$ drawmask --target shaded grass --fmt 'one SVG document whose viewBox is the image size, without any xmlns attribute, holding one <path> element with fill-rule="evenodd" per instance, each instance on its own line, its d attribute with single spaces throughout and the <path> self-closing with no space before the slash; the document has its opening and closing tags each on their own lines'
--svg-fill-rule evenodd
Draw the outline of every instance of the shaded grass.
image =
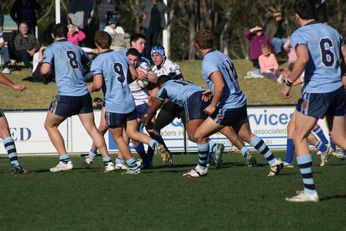
<svg viewBox="0 0 346 231">
<path fill-rule="evenodd" d="M 295 104 L 300 94 L 300 87 L 293 88 L 293 95 L 291 99 L 282 99 L 280 95 L 280 90 L 282 86 L 266 79 L 244 79 L 243 76 L 245 76 L 247 71 L 251 70 L 252 66 L 250 62 L 246 60 L 234 60 L 238 75 L 241 88 L 247 96 L 249 106 L 250 105 L 275 104 Z M 47 109 L 50 103 L 57 94 L 57 91 L 55 83 L 50 83 L 47 85 L 40 83 L 24 82 L 27 86 L 28 89 L 22 93 L 14 91 L 0 84 L 0 108 L 7 109 Z M 186 79 L 203 86 L 206 87 L 206 86 L 202 78 L 200 69 L 201 61 L 181 61 L 183 62 L 178 62 Z M 25 78 L 32 74 L 27 70 L 18 70 L 12 72 L 9 76 L 14 82 L 20 82 Z M 101 92 L 93 93 L 93 97 L 101 97 Z"/>
<path fill-rule="evenodd" d="M 1 202 L 0 219 L 1 230 L 56 230 L 60 229 L 75 230 L 279 230 L 342 230 L 344 226 L 346 199 L 346 183 L 344 179 L 345 162 L 331 160 L 327 167 L 319 167 L 317 157 L 314 161 L 315 181 L 322 199 L 320 203 L 291 204 L 284 201 L 285 196 L 291 196 L 295 190 L 301 189 L 302 185 L 298 169 L 284 169 L 279 177 L 266 177 L 269 169 L 263 158 L 257 155 L 260 167 L 254 168 L 244 167 L 242 158 L 239 153 L 225 156 L 224 167 L 218 171 L 211 166 L 208 176 L 198 179 L 189 180 L 182 177 L 182 173 L 194 166 L 196 162 L 196 155 L 175 155 L 175 166 L 171 168 L 163 168 L 159 166 L 135 176 L 122 175 L 119 172 L 104 174 L 101 159 L 97 159 L 95 167 L 90 170 L 80 169 L 81 158 L 73 158 L 75 169 L 69 172 L 53 174 L 48 172 L 48 168 L 56 164 L 57 157 L 22 157 L 22 162 L 30 172 L 23 175 L 12 175 L 6 171 L 7 159 L 0 159 Z M 156 158 L 156 163 L 161 163 Z"/>
</svg>

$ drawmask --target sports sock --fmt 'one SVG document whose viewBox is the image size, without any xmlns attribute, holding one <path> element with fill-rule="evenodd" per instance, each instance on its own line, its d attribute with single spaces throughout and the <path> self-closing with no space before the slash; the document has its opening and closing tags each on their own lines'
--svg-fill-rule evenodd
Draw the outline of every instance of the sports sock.
<svg viewBox="0 0 346 231">
<path fill-rule="evenodd" d="M 325 144 L 328 144 L 328 141 L 325 136 L 321 127 L 317 127 L 319 128 L 313 129 L 314 134 L 315 133 L 316 134 L 320 141 L 321 141 Z"/>
<path fill-rule="evenodd" d="M 105 157 L 103 157 L 103 162 L 105 167 L 106 166 L 110 163 L 112 162 L 112 158 L 109 156 Z"/>
<path fill-rule="evenodd" d="M 122 159 L 116 157 L 115 162 L 117 164 L 125 164 L 125 161 Z"/>
<path fill-rule="evenodd" d="M 321 141 L 315 146 L 317 150 L 323 152 L 327 152 L 328 148 L 327 148 L 326 144 Z"/>
<path fill-rule="evenodd" d="M 155 139 L 157 140 L 158 144 L 159 143 L 163 145 L 164 145 L 164 146 L 166 149 L 167 151 L 168 149 L 161 135 L 159 133 Z"/>
<path fill-rule="evenodd" d="M 201 169 L 205 169 L 207 166 L 207 158 L 209 150 L 209 143 L 205 143 L 207 144 L 200 144 L 196 145 L 198 146 L 198 165 Z"/>
<path fill-rule="evenodd" d="M 336 151 L 336 146 L 332 138 L 332 136 L 329 136 L 330 142 L 329 141 L 330 145 L 331 149 L 332 148 L 335 153 Z"/>
<path fill-rule="evenodd" d="M 277 159 L 275 157 L 269 149 L 265 142 L 260 138 L 256 136 L 254 136 L 254 137 L 250 142 L 250 144 L 266 158 L 267 162 L 271 165 L 276 162 Z"/>
<path fill-rule="evenodd" d="M 145 162 L 147 161 L 147 157 L 144 147 L 143 143 L 141 143 L 137 146 L 133 146 L 136 151 L 144 163 Z"/>
<path fill-rule="evenodd" d="M 91 149 L 88 154 L 88 157 L 92 159 L 93 159 L 97 156 L 97 152 L 93 152 Z"/>
<path fill-rule="evenodd" d="M 154 150 L 149 146 L 148 145 L 147 156 L 147 160 L 151 162 L 152 162 L 154 153 Z"/>
<path fill-rule="evenodd" d="M 153 139 L 149 144 L 150 147 L 154 150 L 155 150 L 158 144 L 158 141 L 157 141 Z"/>
<path fill-rule="evenodd" d="M 293 141 L 292 138 L 287 138 L 286 150 L 285 161 L 285 162 L 290 163 L 294 162 L 293 161 L 293 159 L 295 148 L 295 146 Z"/>
<path fill-rule="evenodd" d="M 309 194 L 311 195 L 315 193 L 316 193 L 316 191 L 315 186 L 313 181 L 312 166 L 312 159 L 310 154 L 306 155 L 300 156 L 297 157 L 297 162 L 300 169 L 301 174 L 303 179 L 304 187 L 304 192 Z"/>
<path fill-rule="evenodd" d="M 138 167 L 136 163 L 136 159 L 133 157 L 132 157 L 128 160 L 126 160 L 126 163 L 131 170 L 137 169 Z"/>
<path fill-rule="evenodd" d="M 68 154 L 64 154 L 59 156 L 59 160 L 65 164 L 67 164 L 70 160 L 71 162 L 71 160 Z"/>
<path fill-rule="evenodd" d="M 244 146 L 245 147 L 242 147 L 240 151 L 241 151 L 241 153 L 245 159 L 249 154 L 250 153 L 250 149 Z"/>
<path fill-rule="evenodd" d="M 212 160 L 210 159 L 214 157 L 213 153 L 214 154 L 216 146 L 216 142 L 209 140 L 209 150 L 207 158 L 208 160 Z"/>
<path fill-rule="evenodd" d="M 18 160 L 16 148 L 13 138 L 11 136 L 3 139 L 3 142 L 8 155 L 9 161 L 10 159 L 10 164 L 13 165 L 17 166 L 19 165 L 19 161 Z"/>
</svg>

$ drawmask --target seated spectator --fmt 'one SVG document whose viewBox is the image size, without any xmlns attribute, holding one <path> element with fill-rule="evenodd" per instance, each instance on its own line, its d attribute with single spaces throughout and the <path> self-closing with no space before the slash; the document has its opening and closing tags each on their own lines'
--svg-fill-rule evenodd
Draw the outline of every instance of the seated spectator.
<svg viewBox="0 0 346 231">
<path fill-rule="evenodd" d="M 49 82 L 54 80 L 54 72 L 52 72 L 48 75 L 44 77 L 41 75 L 40 71 L 42 64 L 43 59 L 44 51 L 47 46 L 42 46 L 39 50 L 39 51 L 34 54 L 33 59 L 33 65 L 32 76 L 29 80 L 29 81 L 36 82 L 43 82 L 44 84 L 48 84 Z"/>
<path fill-rule="evenodd" d="M 265 44 L 263 45 L 262 46 L 262 55 L 259 56 L 260 73 L 265 77 L 275 82 L 276 81 L 280 83 L 284 82 L 283 81 L 283 75 L 281 74 L 277 60 L 275 56 L 271 51 L 271 47 L 269 45 Z"/>
<path fill-rule="evenodd" d="M 118 19 L 114 17 L 113 17 L 108 21 L 109 25 L 107 25 L 104 29 L 105 33 L 106 31 L 113 39 L 113 35 L 114 36 L 119 33 L 121 34 L 125 34 L 124 29 L 120 26 L 118 26 Z"/>
<path fill-rule="evenodd" d="M 10 63 L 10 61 L 8 49 L 5 45 L 5 42 L 3 38 L 3 34 L 4 33 L 0 32 L 0 64 L 2 68 L 2 73 L 5 74 L 10 74 L 10 68 L 9 70 L 8 66 Z"/>
<path fill-rule="evenodd" d="M 67 40 L 74 44 L 78 46 L 84 41 L 86 37 L 84 32 L 80 30 L 79 29 L 77 26 L 70 24 L 69 23 L 68 28 Z"/>
<path fill-rule="evenodd" d="M 14 43 L 15 47 L 15 55 L 19 57 L 23 60 L 25 67 L 28 68 L 32 69 L 32 65 L 31 62 L 34 54 L 39 50 L 40 46 L 39 42 L 38 41 L 34 35 L 29 33 L 28 27 L 26 23 L 22 22 L 19 26 L 19 32 L 15 37 Z"/>
<path fill-rule="evenodd" d="M 270 47 L 270 42 L 269 38 L 265 35 L 264 35 L 262 27 L 258 26 L 255 26 L 248 31 L 244 32 L 244 37 L 248 39 L 250 42 L 250 47 L 249 51 L 250 55 L 250 59 L 256 69 L 257 69 L 261 68 L 259 66 L 258 57 L 262 54 L 261 47 L 263 45 L 269 45 Z"/>
<path fill-rule="evenodd" d="M 283 45 L 286 41 L 286 25 L 287 27 L 285 20 L 283 19 L 282 12 L 278 10 L 274 12 L 273 12 L 272 16 L 268 21 L 265 26 L 265 34 L 271 39 L 271 43 L 273 47 L 275 54 L 276 55 L 281 54 Z"/>
</svg>

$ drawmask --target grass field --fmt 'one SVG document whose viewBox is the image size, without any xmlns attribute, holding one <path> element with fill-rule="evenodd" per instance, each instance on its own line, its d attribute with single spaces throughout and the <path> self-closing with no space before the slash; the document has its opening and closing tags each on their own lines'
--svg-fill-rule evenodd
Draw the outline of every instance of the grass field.
<svg viewBox="0 0 346 231">
<path fill-rule="evenodd" d="M 282 99 L 280 95 L 280 90 L 282 86 L 265 79 L 245 79 L 243 78 L 247 71 L 251 70 L 252 66 L 250 62 L 246 60 L 235 60 L 234 62 L 238 73 L 240 86 L 247 96 L 249 105 L 274 104 L 295 104 L 300 94 L 300 87 L 293 88 L 293 95 L 291 99 Z M 23 82 L 27 85 L 27 90 L 22 93 L 13 91 L 7 87 L 0 85 L 0 108 L 7 109 L 46 109 L 57 94 L 56 86 L 54 82 L 47 85 L 40 83 Z M 178 62 L 186 79 L 201 85 L 206 86 L 201 76 L 200 66 L 201 62 L 199 61 L 184 61 L 182 62 Z M 18 70 L 12 72 L 9 76 L 9 78 L 16 82 L 20 82 L 25 78 L 32 74 L 27 70 Z M 101 96 L 100 92 L 93 94 L 93 96 Z"/>
<path fill-rule="evenodd" d="M 294 191 L 303 188 L 298 169 L 284 169 L 278 177 L 267 177 L 268 167 L 261 156 L 256 154 L 260 166 L 256 168 L 248 168 L 243 165 L 243 160 L 239 153 L 225 154 L 223 169 L 217 170 L 211 167 L 207 177 L 189 180 L 181 176 L 196 164 L 196 155 L 175 155 L 175 166 L 171 168 L 163 168 L 158 166 L 151 170 L 146 170 L 137 176 L 123 175 L 118 172 L 104 174 L 101 159 L 97 159 L 96 164 L 92 170 L 85 170 L 80 168 L 82 160 L 79 156 L 73 158 L 75 169 L 69 172 L 52 174 L 47 170 L 57 163 L 57 157 L 22 157 L 22 163 L 30 172 L 22 175 L 13 175 L 8 172 L 8 159 L 0 159 L 0 193 L 1 197 L 0 222 L 0 230 L 158 230 L 345 230 L 346 187 L 345 174 L 345 162 L 331 160 L 326 167 L 318 167 L 318 158 L 314 156 L 314 170 L 315 182 L 321 198 L 321 203 L 290 204 L 284 201 L 284 197 L 293 195 Z M 156 163 L 160 166 L 160 160 L 156 159 Z M 283 153 L 277 154 L 283 158 Z"/>
</svg>

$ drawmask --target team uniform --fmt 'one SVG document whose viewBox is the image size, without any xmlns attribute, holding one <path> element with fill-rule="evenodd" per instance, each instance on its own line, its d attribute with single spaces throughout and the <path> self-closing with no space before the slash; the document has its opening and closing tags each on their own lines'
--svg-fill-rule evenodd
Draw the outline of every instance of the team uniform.
<svg viewBox="0 0 346 231">
<path fill-rule="evenodd" d="M 340 60 L 340 48 L 343 44 L 343 38 L 336 30 L 327 25 L 314 21 L 296 30 L 291 37 L 291 43 L 292 47 L 296 47 L 298 45 L 306 45 L 310 53 L 310 59 L 306 66 L 304 80 L 304 87 L 302 95 L 297 104 L 297 110 L 303 114 L 317 118 L 322 118 L 326 115 L 343 116 L 345 111 L 345 93 L 341 79 L 341 74 L 340 65 L 337 60 Z"/>
<path fill-rule="evenodd" d="M 160 67 L 156 66 L 153 67 L 152 70 L 157 76 L 158 77 L 160 77 L 162 75 L 166 75 L 170 77 L 172 79 L 181 79 L 182 74 L 179 66 L 175 63 L 174 63 L 170 60 L 166 59 Z"/>
<path fill-rule="evenodd" d="M 58 88 L 58 95 L 49 107 L 49 111 L 55 114 L 66 118 L 78 114 L 89 113 L 93 111 L 92 104 L 92 100 L 83 78 L 83 65 L 89 65 L 91 62 L 86 53 L 79 47 L 66 40 L 60 40 L 55 42 L 45 49 L 43 63 L 47 63 L 51 65 L 54 65 L 55 77 Z"/>
<path fill-rule="evenodd" d="M 105 85 L 106 87 L 105 96 L 106 118 L 107 124 L 110 128 L 114 128 L 121 127 L 125 125 L 127 121 L 133 120 L 137 118 L 137 116 L 134 99 L 129 88 L 127 81 L 127 77 L 129 62 L 127 58 L 120 52 L 109 50 L 109 51 L 99 54 L 93 62 L 91 66 L 91 70 L 94 76 L 100 74 L 103 76 Z"/>
<path fill-rule="evenodd" d="M 247 112 L 246 97 L 240 89 L 237 79 L 237 74 L 232 62 L 228 56 L 219 51 L 213 50 L 207 53 L 202 63 L 202 74 L 204 79 L 208 85 L 211 91 L 214 92 L 214 83 L 210 78 L 211 74 L 217 71 L 220 71 L 223 77 L 223 80 L 225 84 L 224 92 L 217 106 L 215 113 L 211 116 L 217 124 L 228 126 L 231 126 L 235 123 L 247 118 Z"/>
</svg>

